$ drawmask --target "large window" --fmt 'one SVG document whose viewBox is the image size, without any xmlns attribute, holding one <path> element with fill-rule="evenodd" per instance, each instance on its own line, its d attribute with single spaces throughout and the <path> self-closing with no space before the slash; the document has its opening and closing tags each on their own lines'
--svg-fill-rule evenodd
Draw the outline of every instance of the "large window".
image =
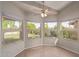
<svg viewBox="0 0 79 59">
<path fill-rule="evenodd" d="M 20 33 L 21 29 L 20 31 L 21 26 L 21 22 L 20 21 L 16 21 L 12 19 L 10 19 L 6 17 L 2 17 L 2 27 L 4 35 L 4 42 L 7 43 L 13 42 L 19 40 L 20 38 Z"/>
<path fill-rule="evenodd" d="M 28 38 L 36 38 L 40 37 L 40 23 L 32 22 L 27 22 L 28 35 Z"/>
<path fill-rule="evenodd" d="M 77 21 L 65 21 L 67 22 L 62 22 L 60 26 L 61 27 L 61 31 L 63 35 L 63 38 L 66 39 L 70 39 L 77 40 L 78 39 L 77 35 L 78 37 L 77 32 L 78 32 L 77 29 L 79 25 L 78 25 Z"/>
<path fill-rule="evenodd" d="M 57 30 L 57 22 L 47 22 L 49 23 L 45 23 L 44 28 L 45 26 L 45 37 L 57 37 L 57 32 L 56 34 Z"/>
</svg>

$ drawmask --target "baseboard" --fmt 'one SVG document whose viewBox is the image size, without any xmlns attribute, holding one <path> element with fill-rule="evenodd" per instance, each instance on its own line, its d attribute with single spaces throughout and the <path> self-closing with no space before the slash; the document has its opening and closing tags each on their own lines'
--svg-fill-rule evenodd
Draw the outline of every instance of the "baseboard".
<svg viewBox="0 0 79 59">
<path fill-rule="evenodd" d="M 24 49 L 22 50 L 13 57 L 15 57 L 20 53 L 26 49 Z"/>
<path fill-rule="evenodd" d="M 57 45 L 51 44 L 44 44 L 42 45 L 49 46 L 55 46 Z"/>
<path fill-rule="evenodd" d="M 45 46 L 43 45 L 48 46 L 57 46 L 54 44 L 40 44 L 40 45 L 29 47 L 24 49 L 34 48 L 34 47 Z"/>
<path fill-rule="evenodd" d="M 57 46 L 65 49 L 77 54 L 79 54 L 77 51 L 70 49 L 61 45 L 57 45 Z"/>
<path fill-rule="evenodd" d="M 42 46 L 42 44 L 36 46 L 32 46 L 24 49 L 28 49 L 40 46 Z"/>
</svg>

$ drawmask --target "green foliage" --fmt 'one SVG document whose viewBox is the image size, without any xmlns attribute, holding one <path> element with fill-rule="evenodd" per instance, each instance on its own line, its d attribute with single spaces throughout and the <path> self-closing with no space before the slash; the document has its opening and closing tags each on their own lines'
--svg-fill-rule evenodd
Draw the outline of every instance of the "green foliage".
<svg viewBox="0 0 79 59">
<path fill-rule="evenodd" d="M 35 24 L 34 24 L 30 22 L 28 23 L 27 24 L 27 28 L 30 30 L 35 30 L 36 28 Z"/>
<path fill-rule="evenodd" d="M 8 25 L 10 25 L 10 28 L 14 28 L 16 26 L 14 24 L 16 23 L 14 21 L 10 21 L 9 20 Z"/>
<path fill-rule="evenodd" d="M 70 38 L 71 33 L 70 32 L 69 30 L 63 30 L 63 34 L 64 38 Z"/>
<path fill-rule="evenodd" d="M 32 22 L 28 22 L 27 25 L 27 27 L 30 32 L 28 33 L 28 37 L 33 39 L 34 38 L 41 36 L 40 35 L 40 29 L 35 27 L 37 26 L 33 23 Z"/>
<path fill-rule="evenodd" d="M 3 29 L 7 29 L 8 23 L 7 21 L 3 19 L 2 23 L 2 27 Z"/>
<path fill-rule="evenodd" d="M 45 36 L 48 37 L 57 37 L 56 31 L 54 30 L 57 30 L 57 26 L 56 24 L 54 28 L 52 27 L 53 28 L 49 28 L 47 22 L 45 25 Z M 48 33 L 49 32 L 51 33 Z"/>
<path fill-rule="evenodd" d="M 50 31 L 51 35 L 52 36 L 57 37 L 57 35 L 55 31 Z"/>
<path fill-rule="evenodd" d="M 59 26 L 62 28 L 61 32 L 63 33 L 63 37 L 69 39 L 75 39 L 76 40 L 77 39 L 77 35 L 76 32 L 69 28 L 65 27 L 61 25 Z"/>
<path fill-rule="evenodd" d="M 2 26 L 3 30 L 7 29 L 9 24 L 10 28 L 14 28 L 14 26 L 15 22 L 13 21 L 8 20 L 8 19 L 3 17 L 2 20 Z"/>
</svg>

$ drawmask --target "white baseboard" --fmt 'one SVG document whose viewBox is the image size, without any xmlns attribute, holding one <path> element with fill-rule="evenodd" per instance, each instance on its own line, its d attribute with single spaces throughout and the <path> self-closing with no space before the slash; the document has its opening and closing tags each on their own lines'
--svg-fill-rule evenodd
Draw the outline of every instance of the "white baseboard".
<svg viewBox="0 0 79 59">
<path fill-rule="evenodd" d="M 32 46 L 24 49 L 28 49 L 40 46 L 42 46 L 42 44 L 36 46 Z"/>
<path fill-rule="evenodd" d="M 44 44 L 42 45 L 49 46 L 57 46 L 54 44 Z"/>
<path fill-rule="evenodd" d="M 18 53 L 13 57 L 17 57 L 15 56 L 17 55 L 26 49 L 22 49 L 24 50 L 19 51 L 19 53 Z"/>
</svg>

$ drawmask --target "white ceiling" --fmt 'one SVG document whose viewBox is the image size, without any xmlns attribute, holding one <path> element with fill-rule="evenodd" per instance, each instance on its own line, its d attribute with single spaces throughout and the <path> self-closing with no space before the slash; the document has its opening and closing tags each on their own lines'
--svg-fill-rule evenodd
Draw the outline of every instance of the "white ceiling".
<svg viewBox="0 0 79 59">
<path fill-rule="evenodd" d="M 72 2 L 70 1 L 45 1 L 45 5 L 51 8 L 56 10 L 60 10 L 66 6 L 70 3 Z M 36 2 L 41 4 L 43 3 L 41 2 Z"/>
<path fill-rule="evenodd" d="M 28 18 L 33 20 L 33 19 L 36 21 L 41 21 L 38 19 L 41 17 L 40 13 L 41 15 L 41 11 L 42 7 L 43 6 L 41 1 L 17 1 L 13 2 L 21 9 L 22 9 L 23 12 L 24 10 L 25 18 L 27 15 Z M 61 8 L 65 8 L 69 3 L 70 5 L 71 1 L 45 1 L 45 6 L 48 10 L 48 14 L 46 15 L 49 15 L 45 18 L 49 19 L 48 18 L 50 19 L 45 21 L 55 21 L 56 19 L 54 18 L 57 18 L 52 16 L 55 16 L 59 13 L 57 12 L 63 9 Z M 37 17 L 38 20 L 35 19 Z M 30 18 L 30 16 L 31 16 L 31 17 Z M 39 17 L 39 18 L 38 18 L 38 17 Z"/>
<path fill-rule="evenodd" d="M 41 14 L 41 10 L 43 5 L 42 6 L 42 1 L 20 1 L 22 2 L 18 1 L 20 2 L 15 2 L 20 8 L 24 10 L 29 14 L 33 12 L 34 13 L 40 15 Z M 45 1 L 45 6 L 47 10 L 48 8 L 48 16 L 53 15 L 59 14 L 58 13 L 58 11 L 61 10 L 63 10 L 61 9 L 67 6 L 67 5 L 71 3 L 71 1 Z"/>
<path fill-rule="evenodd" d="M 52 13 L 53 12 L 54 15 L 54 12 L 62 10 L 64 7 L 66 7 L 68 4 L 70 4 L 72 1 L 45 1 L 45 5 L 46 7 L 49 11 L 53 11 L 49 13 Z M 36 12 L 37 11 L 38 13 L 41 9 L 42 8 L 42 1 L 21 1 L 21 2 L 19 2 L 19 5 L 21 5 L 22 8 L 25 8 L 27 11 L 29 7 L 29 10 L 34 11 Z M 17 4 L 18 4 L 18 3 Z M 36 11 L 35 10 L 36 10 Z M 37 10 L 38 10 L 38 11 Z"/>
<path fill-rule="evenodd" d="M 29 10 L 32 14 L 32 12 L 36 14 L 40 14 L 39 15 L 41 14 L 42 6 L 41 4 L 34 2 L 30 1 L 32 2 L 28 2 L 27 1 L 23 2 L 15 2 L 20 8 L 24 10 L 28 13 Z M 52 15 L 55 14 L 53 15 L 57 14 L 57 11 L 50 8 L 48 8 L 49 12 L 48 11 L 48 15 Z M 35 3 L 36 3 L 36 4 L 35 5 Z"/>
</svg>

